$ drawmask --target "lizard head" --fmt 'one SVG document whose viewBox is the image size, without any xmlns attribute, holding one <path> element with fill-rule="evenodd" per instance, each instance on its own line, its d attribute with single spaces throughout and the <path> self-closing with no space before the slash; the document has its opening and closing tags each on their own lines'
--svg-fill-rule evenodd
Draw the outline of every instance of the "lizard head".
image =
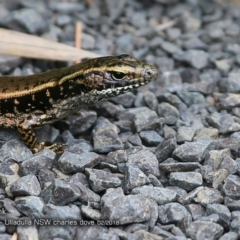
<svg viewBox="0 0 240 240">
<path fill-rule="evenodd" d="M 78 79 L 78 84 L 83 84 L 91 89 L 92 89 L 92 94 L 101 96 L 105 99 L 114 96 L 127 92 L 144 85 L 153 80 L 157 78 L 157 69 L 151 65 L 147 64 L 136 59 L 129 55 L 119 55 L 121 56 L 109 57 L 104 57 L 93 59 L 88 60 L 88 69 L 85 70 L 84 77 Z"/>
</svg>

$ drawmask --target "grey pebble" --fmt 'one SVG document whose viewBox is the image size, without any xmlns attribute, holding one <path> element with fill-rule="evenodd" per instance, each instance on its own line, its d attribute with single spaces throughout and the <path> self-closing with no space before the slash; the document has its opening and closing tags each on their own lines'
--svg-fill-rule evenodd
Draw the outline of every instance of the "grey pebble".
<svg viewBox="0 0 240 240">
<path fill-rule="evenodd" d="M 223 199 L 223 197 L 220 192 L 216 189 L 208 188 L 209 187 L 205 187 L 201 189 L 197 192 L 196 198 L 195 196 L 194 201 L 198 203 L 199 203 L 204 206 L 207 206 L 209 204 L 218 203 L 222 203 Z"/>
<path fill-rule="evenodd" d="M 176 124 L 177 121 L 179 117 L 179 112 L 175 107 L 168 103 L 160 103 L 159 105 L 158 103 L 157 111 L 158 115 L 164 119 L 163 122 L 168 125 L 172 125 Z"/>
<path fill-rule="evenodd" d="M 24 239 L 38 239 L 38 230 L 36 226 L 23 226 L 19 225 L 21 226 L 17 226 L 17 235 L 19 240 Z"/>
<path fill-rule="evenodd" d="M 148 146 L 157 146 L 161 141 L 162 143 L 163 139 L 156 131 L 148 130 L 150 131 L 141 131 L 139 134 L 139 135 L 141 138 L 144 144 L 146 144 Z"/>
<path fill-rule="evenodd" d="M 92 240 L 96 239 L 104 234 L 108 232 L 108 230 L 105 226 L 95 225 L 90 226 L 86 225 L 81 225 L 83 226 L 79 226 L 77 229 L 75 237 L 77 239 L 81 239 L 81 238 L 85 240 L 86 239 Z"/>
<path fill-rule="evenodd" d="M 122 149 L 123 145 L 118 135 L 117 127 L 106 119 L 102 117 L 100 117 L 96 122 L 95 126 L 93 130 L 93 141 L 94 149 L 96 152 L 107 153 L 115 150 Z"/>
<path fill-rule="evenodd" d="M 35 196 L 28 196 L 24 197 L 20 197 L 15 200 L 16 208 L 22 213 L 28 217 L 33 219 L 42 218 L 43 216 L 43 210 L 44 204 L 43 200 L 39 197 Z"/>
<path fill-rule="evenodd" d="M 202 140 L 202 141 L 191 142 L 187 142 L 177 147 L 173 152 L 173 156 L 181 161 L 186 162 L 201 162 L 204 158 L 204 157 L 207 152 L 209 146 L 210 148 L 211 141 L 206 141 Z"/>
<path fill-rule="evenodd" d="M 12 18 L 8 25 L 13 26 L 17 25 L 17 29 L 20 25 L 21 26 L 20 29 L 24 29 L 22 30 L 29 32 L 27 33 L 33 34 L 40 33 L 44 31 L 47 25 L 46 22 L 43 17 L 39 12 L 34 9 L 26 8 L 22 8 L 24 9 L 17 10 L 13 12 L 12 13 Z"/>
<path fill-rule="evenodd" d="M 56 219 L 63 220 L 71 219 L 72 220 L 81 220 L 81 214 L 80 210 L 76 205 L 62 206 L 56 206 L 52 204 L 47 204 L 43 207 L 42 212 L 43 213 L 45 218 L 56 220 Z"/>
<path fill-rule="evenodd" d="M 201 69 L 207 66 L 208 65 L 209 55 L 208 53 L 202 50 L 198 50 L 190 49 L 191 50 L 187 50 L 184 57 L 186 62 L 187 62 L 193 67 L 197 69 Z"/>
<path fill-rule="evenodd" d="M 201 165 L 199 163 L 191 162 L 178 162 L 176 161 L 168 162 L 168 160 L 165 161 L 159 164 L 159 168 L 164 171 L 169 172 L 183 172 L 194 171 L 198 169 L 200 169 Z"/>
<path fill-rule="evenodd" d="M 59 158 L 58 163 L 59 167 L 63 173 L 75 173 L 80 171 L 81 172 L 87 167 L 93 167 L 97 165 L 100 161 L 100 159 L 99 155 L 93 152 L 84 152 L 80 154 L 73 153 L 69 152 L 66 152 Z"/>
<path fill-rule="evenodd" d="M 41 190 L 40 184 L 37 178 L 33 175 L 27 175 L 20 178 L 11 185 L 10 191 L 16 196 L 29 196 L 27 195 L 33 196 L 37 196 L 40 194 Z"/>
<path fill-rule="evenodd" d="M 195 204 L 194 203 L 186 205 L 186 209 L 190 212 L 194 221 L 199 219 L 205 215 L 205 208 L 199 204 Z"/>
<path fill-rule="evenodd" d="M 33 155 L 31 151 L 21 142 L 18 140 L 13 140 L 15 139 L 8 141 L 1 147 L 1 154 L 2 152 L 3 156 L 10 157 L 17 162 L 22 162 L 26 160 L 31 158 Z"/>
<path fill-rule="evenodd" d="M 25 176 L 26 175 L 32 174 L 33 175 L 37 175 L 40 170 L 42 169 L 47 170 L 51 170 L 53 165 L 54 159 L 43 155 L 37 154 L 39 155 L 34 156 L 28 160 L 24 161 L 20 166 L 20 171 L 21 175 Z"/>
<path fill-rule="evenodd" d="M 196 221 L 191 223 L 187 230 L 187 234 L 190 238 L 195 239 L 204 239 L 215 240 L 219 238 L 222 235 L 223 231 L 223 227 L 216 223 L 207 221 Z"/>
<path fill-rule="evenodd" d="M 227 196 L 237 200 L 239 197 L 240 191 L 239 193 L 240 185 L 240 177 L 235 175 L 229 175 L 225 180 L 223 187 L 223 191 L 225 194 Z"/>
<path fill-rule="evenodd" d="M 219 222 L 218 222 L 222 227 L 227 228 L 228 228 L 230 222 L 231 216 L 231 214 L 229 210 L 226 206 L 219 204 L 208 204 L 206 208 L 206 214 L 209 215 L 214 213 L 219 215 Z"/>
<path fill-rule="evenodd" d="M 183 126 L 181 126 L 180 128 L 179 126 L 176 137 L 178 143 L 182 143 L 186 141 L 191 142 L 193 138 L 196 131 L 197 130 L 191 127 Z"/>
<path fill-rule="evenodd" d="M 171 156 L 172 152 L 174 151 L 177 146 L 176 139 L 173 135 L 170 135 L 170 136 L 161 142 L 156 148 L 155 154 L 157 158 L 160 163 L 167 159 L 167 158 Z"/>
<path fill-rule="evenodd" d="M 127 164 L 124 170 L 124 176 L 122 184 L 123 189 L 125 193 L 130 193 L 133 188 L 139 187 L 143 185 L 149 184 L 150 182 L 149 178 L 137 167 L 130 165 Z"/>
<path fill-rule="evenodd" d="M 81 194 L 81 193 L 77 187 L 73 184 L 71 184 L 63 180 L 57 179 L 56 178 L 52 185 L 52 189 L 50 197 L 50 203 L 61 206 L 61 205 L 65 205 L 69 203 L 73 202 L 79 198 Z"/>
<path fill-rule="evenodd" d="M 180 187 L 188 191 L 190 191 L 203 184 L 202 174 L 195 172 L 174 172 L 170 174 L 169 182 L 171 185 Z"/>
<path fill-rule="evenodd" d="M 115 103 L 116 104 L 120 104 L 124 107 L 128 108 L 132 107 L 134 102 L 136 98 L 136 97 L 133 93 L 129 92 L 121 95 L 119 95 L 113 98 L 111 98 L 111 101 Z"/>
<path fill-rule="evenodd" d="M 134 188 L 131 192 L 131 194 L 140 194 L 147 198 L 151 199 L 157 202 L 158 205 L 161 205 L 172 202 L 173 201 L 176 199 L 176 195 L 175 191 L 172 190 L 159 187 L 147 186 L 141 186 L 143 187 L 138 187 Z"/>
<path fill-rule="evenodd" d="M 89 184 L 91 188 L 94 192 L 100 192 L 109 188 L 112 188 L 117 187 L 121 185 L 121 181 L 118 177 L 111 173 L 101 170 L 95 169 L 85 168 L 85 171 L 88 176 L 89 180 Z"/>
<path fill-rule="evenodd" d="M 114 205 L 113 203 L 109 198 L 109 194 L 113 194 L 111 188 L 109 192 L 108 190 L 103 197 L 102 197 L 101 203 L 102 201 L 102 218 L 104 219 L 111 220 L 115 220 L 119 221 L 120 224 L 123 224 L 135 222 L 142 222 L 150 220 L 151 216 L 151 208 L 152 202 L 146 198 L 140 195 L 133 196 L 135 195 L 121 196 L 115 195 L 114 198 Z"/>
<path fill-rule="evenodd" d="M 151 152 L 147 150 L 141 150 L 141 151 L 134 153 L 128 155 L 128 163 L 133 165 L 137 167 L 147 175 L 151 173 L 157 177 L 160 176 L 158 161 L 155 155 Z"/>
<path fill-rule="evenodd" d="M 78 115 L 69 116 L 68 119 L 70 122 L 71 126 L 69 130 L 72 134 L 77 135 L 75 134 L 80 134 L 85 132 L 90 128 L 92 127 L 95 122 L 97 118 L 97 115 L 95 111 L 92 111 L 82 110 L 81 109 L 79 117 Z"/>
<path fill-rule="evenodd" d="M 178 203 L 167 203 L 167 204 L 159 206 L 158 209 L 159 219 L 160 223 L 165 224 L 175 223 L 181 230 L 185 232 L 188 227 L 192 221 L 192 219 L 191 215 L 187 210 L 185 207 Z"/>
</svg>

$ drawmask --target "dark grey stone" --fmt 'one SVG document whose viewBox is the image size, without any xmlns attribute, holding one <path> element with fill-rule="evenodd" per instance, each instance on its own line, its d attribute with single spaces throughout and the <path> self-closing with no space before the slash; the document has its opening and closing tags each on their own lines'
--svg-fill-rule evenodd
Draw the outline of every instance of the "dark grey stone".
<svg viewBox="0 0 240 240">
<path fill-rule="evenodd" d="M 235 72 L 230 72 L 227 78 L 221 78 L 219 83 L 220 87 L 220 88 L 223 92 L 234 93 L 240 93 L 240 84 L 239 73 Z"/>
<path fill-rule="evenodd" d="M 152 174 L 158 177 L 159 175 L 160 177 L 159 166 L 158 161 L 155 155 L 151 152 L 147 150 L 142 150 L 135 153 L 129 154 L 128 157 L 128 163 L 132 165 L 137 167 L 147 175 L 151 173 Z"/>
<path fill-rule="evenodd" d="M 81 173 L 78 173 L 74 175 L 66 180 L 66 182 L 72 185 L 74 185 L 75 189 L 74 187 L 75 191 L 76 191 L 76 187 L 78 191 L 79 192 L 79 196 L 78 200 L 79 200 L 85 203 L 94 202 L 99 202 L 100 200 L 100 196 L 95 193 L 89 188 L 89 183 L 88 185 L 87 179 L 86 179 L 79 175 Z"/>
<path fill-rule="evenodd" d="M 206 206 L 209 204 L 218 203 L 222 203 L 223 199 L 223 197 L 220 192 L 216 189 L 205 187 L 201 189 L 197 192 L 196 198 L 195 196 L 194 200 L 196 203 L 200 203 L 201 205 Z"/>
<path fill-rule="evenodd" d="M 75 140 L 73 143 L 69 143 L 68 151 L 73 153 L 80 154 L 84 152 L 91 152 L 92 150 L 92 145 L 90 144 L 91 143 L 82 139 L 77 139 L 79 140 Z"/>
<path fill-rule="evenodd" d="M 39 142 L 54 142 L 57 138 L 59 135 L 59 130 L 55 128 L 50 125 L 44 125 L 38 128 L 36 128 L 36 136 Z"/>
<path fill-rule="evenodd" d="M 21 30 L 19 29 L 26 31 L 31 34 L 41 33 L 45 30 L 47 25 L 45 20 L 41 14 L 37 11 L 34 9 L 26 8 L 22 8 L 24 9 L 17 10 L 12 12 L 12 16 L 11 20 L 8 24 L 8 25 L 14 27 L 12 28 L 17 28 L 17 30 Z"/>
<path fill-rule="evenodd" d="M 99 238 L 97 237 L 101 237 L 104 234 L 108 232 L 108 230 L 106 226 L 95 225 L 91 226 L 85 225 L 80 225 L 82 226 L 78 226 L 75 237 L 75 239 L 81 239 L 85 240 L 89 239 L 90 240 L 95 240 Z M 116 240 L 118 240 L 117 238 Z M 94 222 L 93 223 L 94 225 Z"/>
<path fill-rule="evenodd" d="M 76 205 L 62 206 L 56 206 L 52 204 L 46 204 L 43 208 L 42 213 L 43 213 L 45 218 L 56 220 L 56 219 L 61 220 L 74 220 L 78 221 L 82 219 L 81 215 L 80 210 Z"/>
<path fill-rule="evenodd" d="M 153 186 L 155 187 L 159 187 L 163 188 L 163 186 L 159 179 L 155 176 L 152 174 L 150 174 L 149 173 L 148 178 Z"/>
<path fill-rule="evenodd" d="M 187 163 L 181 162 L 166 162 L 166 161 L 164 162 L 159 164 L 159 168 L 164 171 L 169 172 L 186 172 L 193 171 L 199 169 L 200 169 L 201 165 L 199 163 L 191 162 L 185 162 Z"/>
<path fill-rule="evenodd" d="M 203 183 L 202 175 L 200 173 L 194 172 L 174 172 L 172 173 L 171 173 L 169 178 L 169 182 L 171 185 L 180 187 L 188 191 L 190 191 L 202 185 Z"/>
<path fill-rule="evenodd" d="M 99 155 L 93 152 L 84 152 L 80 154 L 77 154 L 69 152 L 65 152 L 59 159 L 58 161 L 58 165 L 60 169 L 63 173 L 75 173 L 80 171 L 80 172 L 84 171 L 85 168 L 89 167 L 93 167 L 97 165 L 100 161 Z"/>
<path fill-rule="evenodd" d="M 147 92 L 144 92 L 143 98 L 146 104 L 150 109 L 155 110 L 156 110 L 158 103 L 157 99 L 154 93 L 150 91 L 145 91 Z"/>
<path fill-rule="evenodd" d="M 46 227 L 45 225 L 39 227 L 38 231 L 38 235 L 39 239 L 59 239 L 70 240 L 74 239 L 75 235 L 76 235 L 77 227 L 75 226 L 63 225 L 65 226 L 60 226 L 60 224 L 56 226 L 52 225 L 50 225 Z"/>
<path fill-rule="evenodd" d="M 200 93 L 196 92 L 182 91 L 178 91 L 177 94 L 181 100 L 189 106 L 190 106 L 194 104 L 200 104 L 205 103 L 206 100 L 205 100 L 204 96 Z"/>
<path fill-rule="evenodd" d="M 53 172 L 49 170 L 43 170 L 45 169 L 41 170 L 38 173 L 37 177 L 39 181 L 41 188 L 44 189 L 48 184 L 53 182 L 55 177 Z"/>
<path fill-rule="evenodd" d="M 80 196 L 81 193 L 80 192 L 78 188 L 73 184 L 71 184 L 63 180 L 57 179 L 56 178 L 54 182 L 52 185 L 52 189 L 50 199 L 50 203 L 54 204 L 55 205 L 65 205 L 72 202 L 76 201 Z"/>
<path fill-rule="evenodd" d="M 140 137 L 139 137 L 138 133 L 136 133 L 132 135 L 128 138 L 128 140 L 133 146 L 142 146 L 142 142 Z"/>
<path fill-rule="evenodd" d="M 136 130 L 138 132 L 146 130 L 155 130 L 159 128 L 160 128 L 160 122 L 156 112 L 145 107 L 143 107 L 141 112 L 139 107 L 139 111 L 135 113 L 135 116 L 133 120 L 134 126 L 134 127 Z"/>
<path fill-rule="evenodd" d="M 193 221 L 187 229 L 187 236 L 188 236 L 193 239 L 204 239 L 215 240 L 219 238 L 223 233 L 223 227 L 220 225 L 216 223 L 207 221 L 195 221 L 194 223 Z"/>
<path fill-rule="evenodd" d="M 222 109 L 230 110 L 235 107 L 239 107 L 240 105 L 240 95 L 236 93 L 225 93 L 221 95 L 219 99 L 219 108 Z"/>
<path fill-rule="evenodd" d="M 130 165 L 127 164 L 124 170 L 124 176 L 122 184 L 123 189 L 125 193 L 130 193 L 133 188 L 139 187 L 143 185 L 149 184 L 150 182 L 149 178 L 137 167 Z"/>
<path fill-rule="evenodd" d="M 219 167 L 219 169 L 225 169 L 227 170 L 229 174 L 235 174 L 238 170 L 239 167 L 235 160 L 230 157 L 224 157 Z"/>
<path fill-rule="evenodd" d="M 96 221 L 101 220 L 101 212 L 99 210 L 91 208 L 90 206 L 81 205 L 81 211 L 82 215 L 90 219 L 92 219 Z"/>
<path fill-rule="evenodd" d="M 151 216 L 151 209 L 152 201 L 140 195 L 132 196 L 133 195 L 129 195 L 127 196 L 117 197 L 114 199 L 114 203 L 110 202 L 102 201 L 102 218 L 108 220 L 112 220 L 119 221 L 120 224 L 125 224 L 135 222 L 142 222 L 150 220 Z"/>
<path fill-rule="evenodd" d="M 68 117 L 68 119 L 71 125 L 69 126 L 71 126 L 69 130 L 71 133 L 75 135 L 80 134 L 85 132 L 90 128 L 92 127 L 95 122 L 97 118 L 97 115 L 95 111 L 85 110 L 81 110 L 80 113 L 80 115 L 72 115 Z"/>
<path fill-rule="evenodd" d="M 231 216 L 231 214 L 229 210 L 226 206 L 219 204 L 208 204 L 206 208 L 206 214 L 209 215 L 214 213 L 219 215 L 219 219 L 218 223 L 223 227 L 226 229 L 230 228 L 229 227 Z"/>
<path fill-rule="evenodd" d="M 205 208 L 199 204 L 194 204 L 194 203 L 192 204 L 188 204 L 186 207 L 186 208 L 191 214 L 194 221 L 199 219 L 205 215 Z"/>
<path fill-rule="evenodd" d="M 4 215 L 6 216 L 4 217 L 8 217 L 5 215 L 9 215 L 14 218 L 16 217 L 20 217 L 22 214 L 17 210 L 16 205 L 14 201 L 8 198 L 2 198 L 0 201 L 1 214 Z M 5 231 L 4 228 L 5 228 L 5 224 L 3 228 L 3 226 L 0 225 L 0 234 L 1 232 L 5 232 L 6 228 Z M 4 231 L 1 231 L 3 230 L 4 230 Z"/>
<path fill-rule="evenodd" d="M 237 240 L 238 236 L 238 234 L 234 232 L 228 232 L 224 234 L 218 239 L 221 240 Z"/>
<path fill-rule="evenodd" d="M 16 196 L 29 196 L 27 195 L 37 196 L 40 194 L 41 190 L 41 188 L 39 182 L 35 176 L 33 175 L 27 175 L 22 177 L 13 183 L 10 189 L 11 192 Z"/>
<path fill-rule="evenodd" d="M 157 158 L 160 163 L 167 159 L 169 157 L 170 157 L 173 152 L 177 146 L 176 139 L 173 135 L 171 135 L 168 137 L 159 144 L 156 148 L 155 154 Z"/>
<path fill-rule="evenodd" d="M 108 153 L 105 160 L 108 164 L 109 163 L 115 164 L 123 162 L 127 162 L 127 154 L 125 150 L 116 150 L 116 151 Z"/>
<path fill-rule="evenodd" d="M 157 108 L 157 112 L 160 117 L 164 118 L 164 121 L 162 121 L 166 124 L 171 125 L 177 124 L 176 123 L 179 117 L 179 112 L 175 107 L 168 103 L 160 103 Z"/>
<path fill-rule="evenodd" d="M 179 127 L 176 138 L 178 143 L 182 143 L 186 141 L 191 142 L 193 138 L 196 131 L 197 130 L 192 127 L 183 126 Z"/>
<path fill-rule="evenodd" d="M 178 91 L 182 89 L 182 78 L 179 72 L 177 71 L 166 71 L 168 72 L 163 72 L 162 76 L 162 80 L 164 85 L 169 92 L 174 92 Z"/>
<path fill-rule="evenodd" d="M 39 171 L 44 169 L 45 170 L 51 170 L 53 165 L 54 159 L 43 155 L 37 154 L 39 155 L 34 156 L 28 160 L 25 161 L 21 163 L 20 168 L 20 172 L 23 176 L 31 174 L 32 175 L 37 175 Z"/>
<path fill-rule="evenodd" d="M 198 81 L 193 83 L 186 86 L 186 90 L 190 92 L 197 92 L 205 95 L 212 94 L 214 91 L 217 84 L 217 82 L 218 78 L 216 81 L 215 77 L 214 77 L 209 74 L 211 76 L 205 76 L 200 75 L 200 79 L 202 79 Z M 220 79 L 220 76 L 219 77 Z"/>
<path fill-rule="evenodd" d="M 99 117 L 96 122 L 95 126 L 93 130 L 93 141 L 94 149 L 96 152 L 107 153 L 111 151 L 117 150 L 122 148 L 124 146 L 123 145 L 118 135 L 117 126 L 111 123 L 106 119 L 102 117 Z"/>
<path fill-rule="evenodd" d="M 42 209 L 43 211 L 44 204 L 43 200 L 39 197 L 33 196 L 27 196 L 25 197 L 20 197 L 15 200 L 16 208 L 22 213 L 26 216 L 33 219 L 42 218 L 43 216 Z"/>
<path fill-rule="evenodd" d="M 191 214 L 187 211 L 185 207 L 178 203 L 167 203 L 167 204 L 159 206 L 158 208 L 159 220 L 161 224 L 169 224 L 173 223 L 183 231 L 185 232 L 188 227 L 192 221 Z"/>
<path fill-rule="evenodd" d="M 203 141 L 189 142 L 185 143 L 177 147 L 173 152 L 173 156 L 181 161 L 186 162 L 201 162 L 204 158 L 207 152 L 209 147 L 210 147 L 211 141 L 205 141 L 201 140 Z"/>
<path fill-rule="evenodd" d="M 213 169 L 211 170 L 215 170 L 219 169 L 219 167 L 222 161 L 225 157 L 231 157 L 231 154 L 230 149 L 224 149 L 220 150 L 212 150 L 207 153 L 205 159 L 204 165 L 208 165 Z"/>
<path fill-rule="evenodd" d="M 101 115 L 105 117 L 116 117 L 117 113 L 118 115 L 122 109 L 123 111 L 123 107 L 121 105 L 117 105 L 109 101 L 103 101 L 105 102 L 101 102 L 93 106 L 94 110 L 100 115 Z"/>
<path fill-rule="evenodd" d="M 219 215 L 214 213 L 207 216 L 204 216 L 199 219 L 199 221 L 206 221 L 218 223 L 220 219 Z"/>
<path fill-rule="evenodd" d="M 16 56 L 1 55 L 0 60 L 0 72 L 3 74 L 7 73 L 12 70 L 14 69 L 22 63 L 22 59 L 20 57 Z"/>
<path fill-rule="evenodd" d="M 22 162 L 29 159 L 33 156 L 32 152 L 21 142 L 18 140 L 14 140 L 14 139 L 5 143 L 1 148 L 1 154 L 4 156 L 12 158 L 14 161 L 18 162 Z"/>
<path fill-rule="evenodd" d="M 1 233 L 0 236 L 1 239 L 4 240 L 11 240 L 12 239 L 12 235 L 5 233 Z"/>
<path fill-rule="evenodd" d="M 126 5 L 126 0 L 120 0 L 122 1 L 116 0 L 105 0 L 106 6 L 108 13 L 109 16 L 111 20 L 115 20 L 116 19 L 120 16 L 124 9 L 125 3 Z M 116 3 L 118 7 L 116 9 Z"/>
<path fill-rule="evenodd" d="M 129 92 L 121 95 L 119 95 L 113 98 L 111 98 L 111 102 L 112 101 L 116 104 L 120 104 L 125 107 L 128 108 L 132 107 L 136 97 L 133 93 Z"/>
<path fill-rule="evenodd" d="M 131 194 L 138 194 L 142 195 L 147 198 L 151 199 L 157 202 L 157 204 L 161 205 L 175 201 L 176 197 L 176 192 L 172 190 L 164 188 L 159 187 L 147 186 L 141 186 L 143 187 L 138 187 L 134 188 L 131 192 Z"/>
<path fill-rule="evenodd" d="M 170 42 L 165 41 L 161 41 L 160 44 L 161 48 L 166 52 L 170 54 L 179 53 L 177 52 L 182 52 L 182 49 L 176 45 Z"/>
<path fill-rule="evenodd" d="M 196 37 L 194 37 L 189 39 L 183 43 L 183 47 L 186 49 L 190 49 L 205 50 L 207 49 L 207 45 L 200 39 Z"/>
<path fill-rule="evenodd" d="M 201 69 L 207 66 L 208 65 L 209 55 L 208 53 L 202 50 L 200 50 L 190 49 L 185 52 L 185 61 L 189 63 L 191 66 L 197 69 Z"/>
<path fill-rule="evenodd" d="M 92 190 L 96 192 L 100 192 L 109 188 L 112 188 L 117 187 L 121 185 L 121 181 L 118 177 L 113 174 L 102 170 L 86 168 L 85 171 L 88 176 L 89 180 L 89 184 Z"/>
<path fill-rule="evenodd" d="M 222 188 L 225 195 L 231 198 L 238 200 L 240 196 L 240 177 L 235 175 L 229 175 L 225 180 L 223 187 L 224 188 Z"/>
<path fill-rule="evenodd" d="M 141 131 L 139 134 L 139 135 L 141 138 L 144 144 L 148 146 L 157 146 L 161 141 L 162 143 L 163 139 L 156 131 L 148 130 L 150 131 Z"/>
<path fill-rule="evenodd" d="M 219 133 L 218 129 L 214 128 L 202 128 L 197 130 L 193 139 L 194 141 L 205 140 L 214 140 L 218 139 Z"/>
<path fill-rule="evenodd" d="M 17 235 L 19 240 L 24 239 L 38 239 L 38 230 L 36 226 L 18 226 L 17 229 Z"/>
</svg>

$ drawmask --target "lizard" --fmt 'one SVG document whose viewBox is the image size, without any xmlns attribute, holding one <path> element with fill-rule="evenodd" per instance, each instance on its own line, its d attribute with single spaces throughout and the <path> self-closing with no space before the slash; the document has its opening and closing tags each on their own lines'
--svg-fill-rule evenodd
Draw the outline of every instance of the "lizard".
<svg viewBox="0 0 240 240">
<path fill-rule="evenodd" d="M 25 76 L 0 76 L 0 126 L 6 128 L 16 128 L 25 144 L 35 153 L 47 147 L 59 154 L 63 153 L 63 144 L 52 144 L 48 146 L 45 142 L 38 142 L 34 132 L 34 128 L 57 121 L 81 109 L 132 90 L 144 85 L 157 78 L 157 69 L 153 66 L 138 60 L 127 54 L 117 56 L 109 56 L 90 59 L 84 61 L 78 64 L 41 73 Z"/>
</svg>

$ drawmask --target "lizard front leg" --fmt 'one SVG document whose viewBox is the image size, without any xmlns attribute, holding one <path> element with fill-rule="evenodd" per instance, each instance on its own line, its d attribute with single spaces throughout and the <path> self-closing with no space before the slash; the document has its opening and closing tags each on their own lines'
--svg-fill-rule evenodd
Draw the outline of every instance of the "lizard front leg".
<svg viewBox="0 0 240 240">
<path fill-rule="evenodd" d="M 63 152 L 63 144 L 53 144 L 47 147 L 45 142 L 43 142 L 39 143 L 36 138 L 36 136 L 33 130 L 34 127 L 40 126 L 44 124 L 45 123 L 50 122 L 55 119 L 53 115 L 50 115 L 44 114 L 42 115 L 34 115 L 27 119 L 25 119 L 19 123 L 17 127 L 22 139 L 25 143 L 34 153 L 38 152 L 44 148 L 48 148 L 52 150 L 58 154 L 62 154 Z"/>
</svg>

